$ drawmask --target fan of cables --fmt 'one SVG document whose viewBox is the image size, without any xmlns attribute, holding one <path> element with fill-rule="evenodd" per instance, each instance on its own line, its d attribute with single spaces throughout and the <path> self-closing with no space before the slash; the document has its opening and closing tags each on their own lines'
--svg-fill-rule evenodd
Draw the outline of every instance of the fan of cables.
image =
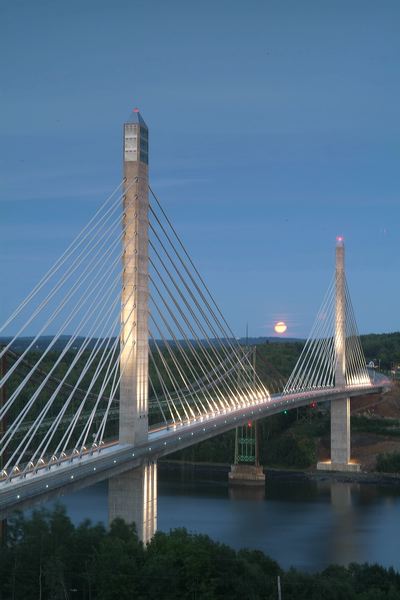
<svg viewBox="0 0 400 600">
<path fill-rule="evenodd" d="M 269 397 L 269 393 L 257 375 L 249 357 L 249 350 L 240 346 L 208 288 L 198 271 L 154 192 L 150 189 L 151 197 L 149 218 L 149 301 L 150 307 L 149 316 L 150 396 L 157 401 L 163 421 L 181 422 L 259 402 Z"/>
<path fill-rule="evenodd" d="M 123 209 L 123 180 L 89 222 L 0 329 L 3 336 L 11 330 L 16 333 L 3 338 L 4 344 L 1 350 L 0 455 L 2 478 L 27 472 L 87 453 L 98 452 L 104 445 L 118 442 L 119 389 L 124 366 L 129 361 L 120 361 L 124 351 L 133 347 L 128 336 L 121 342 L 121 330 L 129 320 L 134 306 L 136 290 L 132 289 L 132 297 L 121 296 L 123 272 L 127 265 L 123 260 L 123 241 L 127 226 Z M 247 350 L 240 346 L 154 193 L 150 190 L 152 201 L 149 208 L 149 367 L 148 388 L 150 425 L 175 424 L 266 400 L 270 395 L 255 371 Z"/>
<path fill-rule="evenodd" d="M 310 334 L 293 371 L 284 389 L 283 394 L 289 394 L 323 388 L 332 388 L 338 383 L 334 381 L 337 370 L 338 356 L 338 341 L 335 332 L 336 305 L 335 303 L 336 295 L 335 278 L 333 278 L 318 313 Z M 347 282 L 343 274 L 345 295 L 344 307 L 345 315 L 345 336 L 344 345 L 340 342 L 344 347 L 345 367 L 345 385 L 350 386 L 370 385 L 370 380 L 363 351 L 360 340 Z"/>
</svg>

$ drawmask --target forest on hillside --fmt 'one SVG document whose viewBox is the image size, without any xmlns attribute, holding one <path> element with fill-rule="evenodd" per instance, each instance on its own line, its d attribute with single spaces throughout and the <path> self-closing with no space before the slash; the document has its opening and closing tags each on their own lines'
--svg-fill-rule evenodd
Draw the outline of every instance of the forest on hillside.
<svg viewBox="0 0 400 600">
<path fill-rule="evenodd" d="M 361 341 L 367 361 L 376 359 L 376 360 L 380 361 L 380 367 L 384 370 L 389 370 L 393 364 L 400 365 L 400 332 L 395 332 L 391 333 L 361 335 Z"/>
<path fill-rule="evenodd" d="M 257 365 L 262 373 L 262 366 L 263 362 L 267 363 L 277 371 L 285 378 L 289 376 L 299 356 L 304 345 L 304 341 L 292 341 L 277 343 L 267 341 L 256 345 L 258 358 Z M 372 334 L 360 335 L 361 343 L 367 361 L 376 360 L 382 370 L 389 370 L 394 363 L 400 365 L 400 332 L 394 332 L 392 333 Z"/>
</svg>

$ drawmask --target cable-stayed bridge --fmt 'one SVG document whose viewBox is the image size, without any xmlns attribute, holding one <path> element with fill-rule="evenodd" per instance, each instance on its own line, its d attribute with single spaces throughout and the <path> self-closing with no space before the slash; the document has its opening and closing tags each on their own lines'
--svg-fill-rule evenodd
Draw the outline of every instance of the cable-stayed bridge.
<svg viewBox="0 0 400 600">
<path fill-rule="evenodd" d="M 246 350 L 240 346 L 148 181 L 148 128 L 137 110 L 124 126 L 124 178 L 69 247 L 4 324 L 0 333 L 14 332 L 0 351 L 1 365 L 0 431 L 1 435 L 0 515 L 71 488 L 81 487 L 109 478 L 109 513 L 136 522 L 140 536 L 147 541 L 156 528 L 157 478 L 157 458 L 256 419 L 315 402 L 331 402 L 331 461 L 320 468 L 343 469 L 357 468 L 350 460 L 350 397 L 382 392 L 390 383 L 382 376 L 371 377 L 365 363 L 345 275 L 343 239 L 337 238 L 335 273 L 312 330 L 291 376 L 279 393 L 272 393 L 255 369 Z M 21 353 L 13 351 L 19 339 L 34 331 Z M 45 348 L 36 348 L 44 336 L 48 336 Z"/>
</svg>

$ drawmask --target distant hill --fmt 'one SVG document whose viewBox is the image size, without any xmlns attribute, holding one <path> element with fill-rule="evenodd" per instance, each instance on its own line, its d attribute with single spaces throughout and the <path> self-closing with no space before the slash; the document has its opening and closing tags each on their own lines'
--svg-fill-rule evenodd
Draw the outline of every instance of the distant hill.
<svg viewBox="0 0 400 600">
<path fill-rule="evenodd" d="M 247 340 L 248 345 L 258 345 L 268 343 L 289 343 L 299 341 L 304 341 L 293 338 L 263 337 L 254 337 L 250 338 L 241 338 L 238 340 L 240 344 L 245 345 Z M 12 349 L 16 352 L 20 352 L 25 350 L 30 345 L 34 338 L 28 336 L 26 337 L 21 337 L 12 344 Z M 40 352 L 46 349 L 53 338 L 53 336 L 40 336 L 31 349 Z M 53 347 L 53 351 L 58 351 L 63 350 L 72 337 L 67 335 L 62 335 L 55 343 Z M 77 337 L 74 341 L 71 348 L 73 350 L 77 350 L 81 347 L 85 340 L 85 337 Z M 0 346 L 6 345 L 11 341 L 12 337 L 0 337 Z M 90 350 L 96 342 L 96 338 L 93 338 L 86 348 Z"/>
<path fill-rule="evenodd" d="M 271 336 L 269 337 L 251 337 L 247 338 L 243 337 L 239 338 L 239 343 L 245 346 L 246 342 L 250 345 L 256 345 L 268 343 L 286 343 L 305 342 L 305 339 L 301 338 L 286 337 L 280 336 Z"/>
<path fill-rule="evenodd" d="M 395 332 L 391 333 L 373 334 L 361 335 L 361 341 L 367 361 L 375 359 L 379 361 L 382 369 L 390 369 L 393 363 L 400 365 L 400 332 Z M 278 337 L 261 337 L 242 337 L 238 340 L 241 345 L 247 344 L 253 346 L 282 346 L 281 351 L 277 348 L 265 352 L 266 356 L 271 360 L 277 360 L 278 355 L 293 353 L 293 357 L 298 354 L 299 350 L 306 340 L 300 338 Z M 12 344 L 12 349 L 16 352 L 23 352 L 30 344 L 34 338 L 32 337 L 22 337 Z M 45 349 L 53 338 L 53 336 L 40 336 L 33 346 L 32 350 L 40 352 Z M 71 338 L 71 336 L 65 335 L 59 338 L 53 347 L 55 352 L 63 350 Z M 75 351 L 79 349 L 85 341 L 85 337 L 78 337 L 74 341 L 70 350 Z M 6 345 L 12 339 L 9 337 L 0 337 L 0 345 Z M 92 349 L 96 342 L 94 337 L 87 346 L 88 350 Z M 161 346 L 163 342 L 159 342 Z"/>
<path fill-rule="evenodd" d="M 15 352 L 22 352 L 29 346 L 34 339 L 34 337 L 21 337 L 14 342 L 11 347 Z M 40 336 L 36 341 L 32 349 L 39 352 L 44 351 L 52 340 L 54 336 Z M 68 335 L 61 335 L 55 343 L 53 347 L 54 351 L 60 351 L 64 349 L 71 337 Z M 84 337 L 79 337 L 74 340 L 72 347 L 73 351 L 79 349 L 82 345 L 85 339 Z M 0 346 L 6 345 L 11 341 L 12 337 L 0 337 Z M 88 349 L 92 349 L 96 341 L 94 337 L 88 345 Z"/>
</svg>

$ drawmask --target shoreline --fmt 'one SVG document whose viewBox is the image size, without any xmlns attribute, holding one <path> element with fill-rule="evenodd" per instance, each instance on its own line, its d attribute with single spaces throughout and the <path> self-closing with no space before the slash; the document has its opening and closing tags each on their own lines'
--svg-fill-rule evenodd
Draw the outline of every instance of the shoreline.
<svg viewBox="0 0 400 600">
<path fill-rule="evenodd" d="M 370 485 L 377 485 L 400 486 L 400 474 L 373 472 L 353 472 L 321 471 L 316 469 L 309 469 L 305 470 L 268 467 L 264 467 L 263 470 L 265 474 L 267 483 L 269 479 L 293 480 L 328 481 L 347 483 L 356 483 Z M 231 465 L 227 463 L 195 462 L 190 461 L 168 460 L 162 460 L 157 463 L 161 474 L 171 473 L 175 475 L 179 473 L 185 477 L 191 478 L 195 477 L 201 479 L 213 477 L 220 481 L 224 479 L 228 485 L 228 475 Z"/>
</svg>

